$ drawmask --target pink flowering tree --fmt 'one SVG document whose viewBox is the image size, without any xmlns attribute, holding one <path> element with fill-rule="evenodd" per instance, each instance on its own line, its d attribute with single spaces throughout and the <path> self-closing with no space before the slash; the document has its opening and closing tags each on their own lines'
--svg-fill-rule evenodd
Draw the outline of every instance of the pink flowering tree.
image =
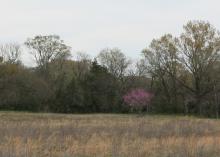
<svg viewBox="0 0 220 157">
<path fill-rule="evenodd" d="M 149 109 L 149 106 L 153 97 L 153 94 L 150 92 L 148 92 L 143 89 L 133 89 L 124 96 L 123 95 L 124 102 L 132 108 L 132 110 L 135 110 L 140 112 L 145 108 L 146 108 L 148 112 Z"/>
</svg>

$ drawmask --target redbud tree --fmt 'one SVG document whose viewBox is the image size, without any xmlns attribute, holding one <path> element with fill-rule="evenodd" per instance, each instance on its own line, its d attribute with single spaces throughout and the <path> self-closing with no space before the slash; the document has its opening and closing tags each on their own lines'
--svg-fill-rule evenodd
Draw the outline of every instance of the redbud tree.
<svg viewBox="0 0 220 157">
<path fill-rule="evenodd" d="M 153 97 L 153 93 L 149 92 L 145 91 L 147 90 L 141 89 L 134 89 L 132 90 L 125 95 L 124 94 L 123 99 L 125 103 L 126 104 L 130 106 L 132 110 L 135 110 L 140 112 L 145 108 L 146 108 L 148 112 L 151 101 Z"/>
</svg>

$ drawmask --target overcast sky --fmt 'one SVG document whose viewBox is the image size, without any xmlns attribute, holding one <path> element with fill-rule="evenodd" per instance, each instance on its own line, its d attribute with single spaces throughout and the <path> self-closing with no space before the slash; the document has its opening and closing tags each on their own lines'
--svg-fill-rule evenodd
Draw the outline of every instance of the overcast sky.
<svg viewBox="0 0 220 157">
<path fill-rule="evenodd" d="M 73 52 L 80 51 L 86 52 L 92 56 L 95 56 L 102 49 L 108 47 L 118 47 L 131 58 L 139 58 L 141 50 L 147 46 L 153 38 L 157 38 L 166 33 L 170 33 L 177 35 L 182 31 L 182 27 L 188 20 L 205 20 L 210 22 L 218 29 L 220 29 L 220 0 L 0 0 L 0 17 L 1 21 L 0 26 L 0 43 L 11 42 L 16 42 L 23 43 L 27 37 L 32 37 L 35 35 L 39 35 L 58 34 L 65 42 L 65 43 L 72 47 Z M 30 58 L 25 54 L 23 56 L 25 64 L 31 64 L 31 61 L 26 58 Z"/>
</svg>

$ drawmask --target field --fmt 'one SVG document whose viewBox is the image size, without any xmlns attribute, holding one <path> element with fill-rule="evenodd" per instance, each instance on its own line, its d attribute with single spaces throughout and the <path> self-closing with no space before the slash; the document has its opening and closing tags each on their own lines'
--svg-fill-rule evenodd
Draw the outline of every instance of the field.
<svg viewBox="0 0 220 157">
<path fill-rule="evenodd" d="M 220 153 L 220 121 L 208 119 L 201 119 L 189 117 L 171 116 L 150 116 L 98 114 L 94 115 L 73 115 L 51 114 L 13 113 L 15 112 L 0 112 L 0 156 L 3 157 L 219 157 Z"/>
</svg>

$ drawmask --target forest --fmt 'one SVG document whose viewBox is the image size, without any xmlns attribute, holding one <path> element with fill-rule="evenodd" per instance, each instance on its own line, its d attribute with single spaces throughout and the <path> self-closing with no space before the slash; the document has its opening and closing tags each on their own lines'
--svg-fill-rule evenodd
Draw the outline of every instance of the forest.
<svg viewBox="0 0 220 157">
<path fill-rule="evenodd" d="M 128 113 L 177 114 L 194 115 L 219 118 L 219 112 L 220 84 L 219 80 L 220 74 L 220 36 L 219 32 L 213 25 L 206 21 L 189 21 L 183 28 L 182 33 L 178 36 L 167 34 L 152 40 L 150 44 L 143 48 L 138 61 L 130 59 L 120 48 L 108 48 L 101 50 L 99 54 L 95 57 L 91 57 L 86 53 L 72 53 L 72 48 L 67 45 L 58 35 L 40 35 L 28 38 L 23 44 L 11 43 L 1 44 L 0 49 L 0 110 L 6 110 L 40 112 L 67 113 Z M 23 46 L 34 60 L 36 66 L 33 67 L 25 66 L 22 61 L 21 56 L 24 51 Z"/>
</svg>

